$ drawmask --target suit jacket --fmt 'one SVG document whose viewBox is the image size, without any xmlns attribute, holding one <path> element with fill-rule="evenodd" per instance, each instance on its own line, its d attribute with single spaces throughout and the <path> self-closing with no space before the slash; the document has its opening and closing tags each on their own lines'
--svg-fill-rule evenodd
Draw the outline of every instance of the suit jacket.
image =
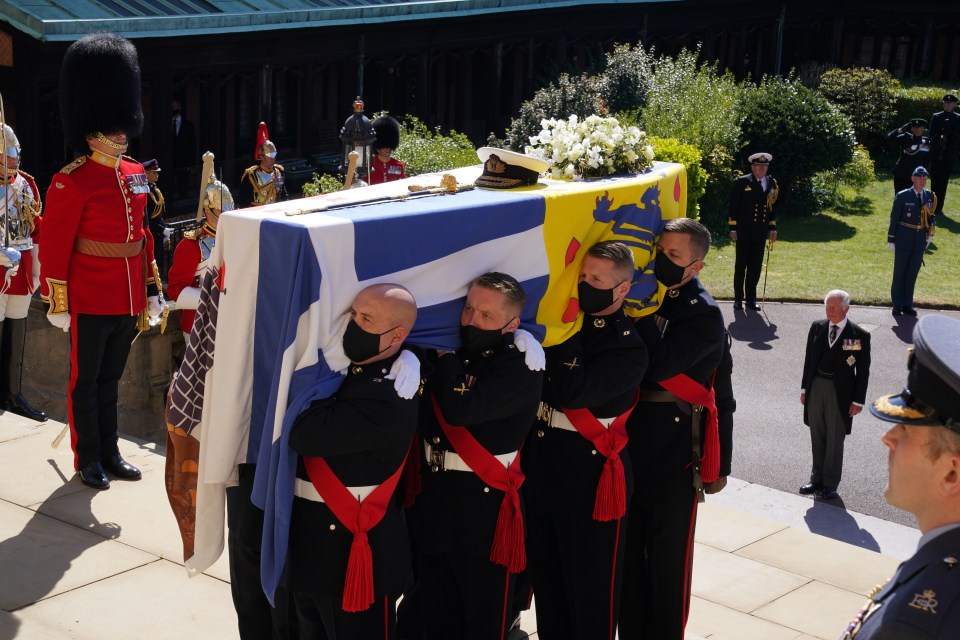
<svg viewBox="0 0 960 640">
<path fill-rule="evenodd" d="M 841 332 L 832 348 L 840 352 L 832 381 L 836 391 L 838 408 L 845 421 L 847 435 L 852 431 L 852 417 L 848 415 L 850 405 L 855 402 L 862 405 L 865 401 L 869 375 L 870 361 L 870 334 L 848 319 L 847 324 Z M 807 400 L 804 406 L 804 422 L 809 426 L 808 410 L 810 393 L 824 344 L 829 340 L 829 320 L 823 319 L 813 323 L 808 334 L 802 381 L 802 388 L 806 392 Z"/>
<path fill-rule="evenodd" d="M 194 126 L 192 122 L 181 116 L 179 131 L 178 133 L 171 132 L 172 140 L 173 168 L 189 167 L 198 164 L 198 156 L 196 135 Z"/>
<path fill-rule="evenodd" d="M 935 224 L 935 217 L 934 213 L 937 208 L 936 195 L 924 188 L 920 195 L 923 205 L 918 204 L 916 191 L 911 187 L 897 193 L 892 207 L 887 239 L 887 243 L 894 243 L 898 249 L 906 249 L 923 250 L 926 245 L 926 239 Z M 926 216 L 926 227 L 923 223 Z"/>
<path fill-rule="evenodd" d="M 902 564 L 893 578 L 869 601 L 861 614 L 850 625 L 851 638 L 859 640 L 927 640 L 956 638 L 960 632 L 960 569 L 957 565 L 960 554 L 960 528 L 954 528 L 925 543 L 913 556 Z M 858 621 L 861 625 L 857 631 Z"/>
</svg>

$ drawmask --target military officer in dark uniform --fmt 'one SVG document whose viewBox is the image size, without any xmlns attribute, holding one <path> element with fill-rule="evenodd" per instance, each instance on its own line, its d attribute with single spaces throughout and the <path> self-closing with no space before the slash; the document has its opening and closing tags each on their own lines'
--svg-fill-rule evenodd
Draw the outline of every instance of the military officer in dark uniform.
<svg viewBox="0 0 960 640">
<path fill-rule="evenodd" d="M 736 252 L 734 276 L 734 311 L 742 310 L 745 294 L 747 309 L 759 310 L 756 291 L 761 272 L 766 241 L 775 242 L 777 237 L 776 215 L 772 208 L 779 194 L 778 182 L 766 173 L 773 155 L 766 153 L 755 153 L 748 158 L 751 164 L 751 174 L 740 176 L 735 180 L 730 201 L 728 225 L 731 239 L 736 243 Z"/>
<path fill-rule="evenodd" d="M 619 634 L 620 640 L 682 640 L 689 609 L 694 534 L 697 506 L 702 492 L 711 493 L 721 490 L 727 481 L 720 473 L 721 453 L 712 383 L 724 350 L 725 328 L 719 307 L 697 279 L 710 244 L 710 233 L 702 224 L 687 218 L 668 220 L 658 241 L 655 268 L 656 278 L 668 289 L 657 313 L 640 318 L 636 324 L 649 352 L 649 362 L 640 390 L 639 402 L 628 420 L 629 454 L 638 480 L 630 510 L 627 534 Z"/>
<path fill-rule="evenodd" d="M 287 192 L 285 186 L 284 169 L 282 165 L 276 163 L 277 147 L 271 140 L 265 140 L 260 146 L 257 152 L 258 163 L 246 169 L 241 177 L 237 199 L 238 207 L 243 208 L 268 204 L 279 201 L 287 200 Z"/>
<path fill-rule="evenodd" d="M 888 247 L 895 252 L 895 257 L 891 293 L 894 317 L 904 314 L 913 316 L 917 315 L 913 302 L 915 284 L 922 262 L 924 252 L 935 234 L 935 212 L 937 205 L 937 196 L 925 189 L 929 174 L 925 168 L 921 166 L 915 169 L 912 176 L 913 187 L 899 192 L 894 199 L 887 236 Z"/>
<path fill-rule="evenodd" d="M 407 535 L 400 506 L 392 499 L 417 425 L 418 399 L 402 399 L 387 377 L 417 317 L 416 302 L 408 290 L 396 284 L 376 284 L 361 291 L 351 305 L 351 319 L 343 338 L 343 350 L 353 364 L 335 396 L 314 402 L 297 418 L 291 431 L 290 445 L 299 455 L 289 550 L 285 575 L 299 637 L 305 640 L 336 638 L 395 638 L 395 604 L 410 571 Z M 362 562 L 364 552 L 371 560 Z"/>
<path fill-rule="evenodd" d="M 935 212 L 939 214 L 943 212 L 948 184 L 960 147 L 960 114 L 954 111 L 957 101 L 957 96 L 953 94 L 946 94 L 943 98 L 943 110 L 934 114 L 931 119 L 930 126 L 930 150 L 931 162 L 929 168 L 931 175 L 932 189 L 937 197 L 938 207 Z"/>
<path fill-rule="evenodd" d="M 461 315 L 461 348 L 457 351 L 439 351 L 420 413 L 421 431 L 425 439 L 426 467 L 423 473 L 422 492 L 418 499 L 419 587 L 426 640 L 473 639 L 503 639 L 512 620 L 508 616 L 515 574 L 525 568 L 524 525 L 519 490 L 524 480 L 517 455 L 534 421 L 541 392 L 543 372 L 530 370 L 513 340 L 527 299 L 521 285 L 509 275 L 494 272 L 479 276 L 471 283 Z"/>
<path fill-rule="evenodd" d="M 908 361 L 908 381 L 902 393 L 883 396 L 874 402 L 870 410 L 876 418 L 896 424 L 881 439 L 890 451 L 888 458 L 889 477 L 884 494 L 888 504 L 915 515 L 922 535 L 915 554 L 900 565 L 893 577 L 883 586 L 878 586 L 843 634 L 842 640 L 947 640 L 956 638 L 960 626 L 960 487 L 960 323 L 957 319 L 941 315 L 925 315 L 916 325 L 913 336 L 914 347 Z"/>
<path fill-rule="evenodd" d="M 578 288 L 579 306 L 584 313 L 581 330 L 560 344 L 547 348 L 547 378 L 534 433 L 530 439 L 526 486 L 529 568 L 535 594 L 538 634 L 546 638 L 603 638 L 614 640 L 618 618 L 625 529 L 634 481 L 633 470 L 627 451 L 626 421 L 636 402 L 638 387 L 647 365 L 647 348 L 622 308 L 634 275 L 634 259 L 629 247 L 619 242 L 606 241 L 591 246 L 583 259 Z"/>
<path fill-rule="evenodd" d="M 70 147 L 87 152 L 56 173 L 47 192 L 44 235 L 40 248 L 42 299 L 49 304 L 48 320 L 71 335 L 71 350 L 68 415 L 76 468 L 83 483 L 103 490 L 110 486 L 105 470 L 120 479 L 140 479 L 140 471 L 121 457 L 118 447 L 117 405 L 119 384 L 136 330 L 149 328 L 148 317 L 158 317 L 163 309 L 158 296 L 159 278 L 153 256 L 152 235 L 145 230 L 143 220 L 149 189 L 142 165 L 124 154 L 129 137 L 139 134 L 144 120 L 140 105 L 140 71 L 135 48 L 129 41 L 111 34 L 96 34 L 80 39 L 68 48 L 61 67 L 60 91 L 61 113 L 66 141 Z"/>
<path fill-rule="evenodd" d="M 812 451 L 812 469 L 809 482 L 800 488 L 801 495 L 816 494 L 825 499 L 836 498 L 842 471 L 844 439 L 851 432 L 853 417 L 859 414 L 864 404 L 871 362 L 870 334 L 846 317 L 851 303 L 849 293 L 836 289 L 827 293 L 824 300 L 826 318 L 813 322 L 808 333 L 802 377 L 800 401 L 804 408 L 804 423 L 810 428 Z"/>
<path fill-rule="evenodd" d="M 170 266 L 168 255 L 170 244 L 169 236 L 172 231 L 164 223 L 163 218 L 166 212 L 166 200 L 157 183 L 159 179 L 161 169 L 156 159 L 148 159 L 142 163 L 144 168 L 150 190 L 148 196 L 147 210 L 144 218 L 148 223 L 153 239 L 155 250 L 155 255 L 160 273 L 165 275 Z"/>
<path fill-rule="evenodd" d="M 930 167 L 930 139 L 922 135 L 927 122 L 921 118 L 915 118 L 906 124 L 888 133 L 886 138 L 895 140 L 900 148 L 900 155 L 893 169 L 894 186 L 895 194 L 910 187 L 912 172 L 918 166 Z"/>
</svg>

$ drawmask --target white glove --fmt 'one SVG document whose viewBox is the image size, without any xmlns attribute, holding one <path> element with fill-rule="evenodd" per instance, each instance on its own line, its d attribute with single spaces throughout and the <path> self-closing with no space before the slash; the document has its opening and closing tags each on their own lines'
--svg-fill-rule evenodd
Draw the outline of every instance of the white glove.
<svg viewBox="0 0 960 640">
<path fill-rule="evenodd" d="M 540 371 L 545 369 L 545 353 L 539 341 L 530 333 L 522 329 L 517 329 L 514 333 L 514 343 L 518 350 L 525 354 L 525 365 L 532 371 Z"/>
<path fill-rule="evenodd" d="M 147 300 L 147 310 L 148 314 L 151 319 L 159 318 L 163 310 L 163 306 L 160 301 L 158 296 L 150 296 Z"/>
<path fill-rule="evenodd" d="M 888 243 L 888 247 L 891 251 L 895 251 L 895 244 L 893 243 Z"/>
<path fill-rule="evenodd" d="M 69 332 L 71 318 L 69 313 L 63 313 L 61 314 L 47 315 L 49 322 L 55 327 L 59 328 L 65 332 Z"/>
<path fill-rule="evenodd" d="M 927 246 L 928 248 L 932 241 L 932 237 L 928 236 L 926 239 L 926 248 Z"/>
<path fill-rule="evenodd" d="M 20 263 L 16 265 L 8 268 L 7 269 L 6 277 L 12 278 L 17 275 L 18 271 L 19 271 Z"/>
<path fill-rule="evenodd" d="M 416 395 L 420 387 L 420 361 L 410 350 L 402 350 L 392 366 L 390 371 L 385 379 L 394 380 L 394 389 L 401 398 L 406 399 L 411 399 Z"/>
<path fill-rule="evenodd" d="M 173 233 L 173 228 L 171 227 L 164 227 L 162 233 L 164 240 L 169 241 Z"/>
</svg>

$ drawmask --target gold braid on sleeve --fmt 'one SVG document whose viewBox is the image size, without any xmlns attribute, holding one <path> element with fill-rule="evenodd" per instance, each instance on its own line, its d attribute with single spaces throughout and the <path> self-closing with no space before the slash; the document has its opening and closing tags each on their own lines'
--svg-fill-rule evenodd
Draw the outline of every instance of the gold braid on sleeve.
<svg viewBox="0 0 960 640">
<path fill-rule="evenodd" d="M 63 280 L 57 280 L 48 277 L 46 279 L 50 296 L 41 296 L 42 301 L 49 304 L 48 315 L 59 315 L 69 313 L 69 307 L 67 291 L 67 282 Z"/>
</svg>

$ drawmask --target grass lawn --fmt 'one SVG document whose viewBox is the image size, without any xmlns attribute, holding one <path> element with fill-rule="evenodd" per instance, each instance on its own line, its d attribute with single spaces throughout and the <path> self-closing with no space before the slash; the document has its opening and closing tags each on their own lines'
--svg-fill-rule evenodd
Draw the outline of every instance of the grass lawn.
<svg viewBox="0 0 960 640">
<path fill-rule="evenodd" d="M 771 253 L 765 299 L 772 301 L 820 301 L 828 290 L 838 288 L 849 291 L 853 304 L 890 305 L 890 287 L 894 253 L 887 248 L 886 236 L 893 197 L 892 179 L 876 181 L 862 194 L 847 193 L 845 203 L 837 210 L 829 210 L 815 216 L 778 218 L 778 239 Z M 960 308 L 960 273 L 957 268 L 960 257 L 960 179 L 954 177 L 948 189 L 946 215 L 937 217 L 937 233 L 926 253 L 915 290 L 915 301 L 920 308 Z M 711 249 L 700 279 L 717 299 L 731 299 L 733 295 L 734 244 L 727 238 L 722 238 Z M 762 295 L 764 278 L 761 274 L 757 297 Z"/>
</svg>

